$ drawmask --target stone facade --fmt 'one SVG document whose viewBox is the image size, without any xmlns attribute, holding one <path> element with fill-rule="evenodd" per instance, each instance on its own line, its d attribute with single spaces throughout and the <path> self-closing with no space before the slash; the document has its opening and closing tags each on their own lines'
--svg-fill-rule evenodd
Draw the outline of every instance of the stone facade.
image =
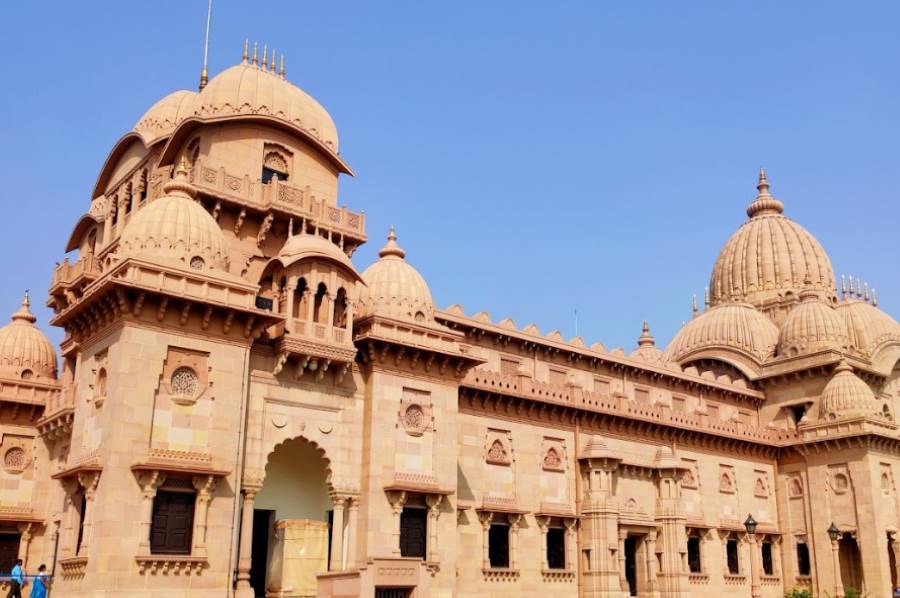
<svg viewBox="0 0 900 598">
<path fill-rule="evenodd" d="M 0 559 L 24 558 L 30 571 L 43 561 L 56 571 L 54 596 L 300 597 L 674 597 L 733 595 L 775 598 L 797 586 L 817 596 L 842 595 L 846 586 L 887 597 L 898 576 L 900 434 L 894 419 L 900 398 L 900 325 L 878 308 L 874 290 L 843 278 L 839 290 L 826 253 L 811 234 L 786 217 L 763 172 L 748 217 L 716 261 L 706 302 L 665 349 L 658 348 L 646 323 L 632 353 L 493 318 L 483 311 L 469 316 L 458 306 L 436 309 L 428 288 L 391 231 L 377 261 L 360 273 L 351 257 L 367 237 L 364 214 L 338 206 L 338 177 L 352 172 L 338 150 L 337 128 L 321 105 L 286 80 L 282 61 L 245 47 L 243 60 L 194 92 L 180 91 L 159 100 L 113 148 L 52 280 L 48 302 L 65 334 L 59 355 L 35 326 L 27 299 L 0 336 Z"/>
</svg>

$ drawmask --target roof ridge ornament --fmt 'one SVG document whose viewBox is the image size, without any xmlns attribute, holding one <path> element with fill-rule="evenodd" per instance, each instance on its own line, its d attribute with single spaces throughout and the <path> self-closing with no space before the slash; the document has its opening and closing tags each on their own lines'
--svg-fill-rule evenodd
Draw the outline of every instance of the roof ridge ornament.
<svg viewBox="0 0 900 598">
<path fill-rule="evenodd" d="M 648 321 L 644 320 L 642 327 L 642 333 L 638 340 L 638 346 L 640 347 L 655 346 L 655 338 L 651 335 Z"/>
<path fill-rule="evenodd" d="M 758 192 L 757 196 L 747 209 L 747 214 L 751 219 L 758 215 L 764 215 L 779 214 L 783 213 L 784 206 L 782 202 L 771 195 L 769 191 L 770 187 L 765 170 L 761 167 L 759 172 L 757 188 Z"/>
<path fill-rule="evenodd" d="M 36 318 L 30 309 L 30 301 L 29 290 L 26 288 L 20 308 L 11 317 L 12 321 L 23 321 L 32 324 L 36 323 Z"/>
<path fill-rule="evenodd" d="M 248 63 L 249 55 L 248 51 L 249 49 L 249 40 L 247 39 L 246 38 L 243 46 L 242 59 L 242 64 L 246 64 Z"/>
<path fill-rule="evenodd" d="M 405 252 L 396 242 L 397 238 L 394 226 L 390 225 L 387 243 L 381 248 L 378 254 L 380 258 L 397 257 L 401 259 L 405 259 Z"/>
<path fill-rule="evenodd" d="M 166 182 L 163 188 L 163 192 L 168 195 L 172 195 L 184 197 L 193 200 L 196 196 L 196 192 L 189 179 L 189 165 L 183 153 L 176 168 L 172 179 Z"/>
</svg>

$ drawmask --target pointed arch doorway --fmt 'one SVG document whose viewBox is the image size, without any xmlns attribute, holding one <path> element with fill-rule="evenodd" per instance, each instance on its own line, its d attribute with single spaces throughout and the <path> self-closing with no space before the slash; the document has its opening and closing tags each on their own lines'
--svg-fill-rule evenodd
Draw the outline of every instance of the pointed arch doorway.
<svg viewBox="0 0 900 598">
<path fill-rule="evenodd" d="M 256 597 L 263 597 L 268 592 L 278 593 L 290 588 L 290 596 L 317 596 L 316 574 L 327 571 L 330 539 L 330 513 L 332 506 L 329 489 L 329 464 L 321 449 L 306 439 L 299 437 L 280 443 L 269 456 L 263 485 L 255 499 L 254 508 L 250 582 Z"/>
</svg>

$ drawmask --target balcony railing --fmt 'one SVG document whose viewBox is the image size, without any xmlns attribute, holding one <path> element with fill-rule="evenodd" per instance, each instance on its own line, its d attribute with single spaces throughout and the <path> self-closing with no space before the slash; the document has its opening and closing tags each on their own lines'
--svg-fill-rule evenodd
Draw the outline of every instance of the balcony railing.
<svg viewBox="0 0 900 598">
<path fill-rule="evenodd" d="M 52 278 L 51 289 L 61 286 L 70 286 L 82 280 L 90 281 L 98 277 L 101 273 L 100 260 L 93 254 L 85 254 L 79 258 L 76 262 L 72 263 L 67 258 L 56 267 Z"/>
<path fill-rule="evenodd" d="M 352 345 L 348 341 L 347 331 L 345 328 L 332 326 L 296 319 L 292 319 L 290 328 L 287 332 L 288 335 L 310 338 L 319 342 L 331 342 L 344 345 Z"/>
</svg>

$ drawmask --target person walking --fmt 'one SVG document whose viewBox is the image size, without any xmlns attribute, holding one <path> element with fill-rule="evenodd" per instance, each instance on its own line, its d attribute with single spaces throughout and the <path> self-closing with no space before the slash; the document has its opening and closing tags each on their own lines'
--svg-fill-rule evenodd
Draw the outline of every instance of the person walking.
<svg viewBox="0 0 900 598">
<path fill-rule="evenodd" d="M 47 590 L 46 569 L 46 565 L 42 564 L 38 567 L 38 571 L 33 580 L 33 584 L 32 589 L 29 595 L 29 598 L 46 598 L 48 593 Z"/>
<path fill-rule="evenodd" d="M 23 559 L 16 559 L 15 565 L 12 570 L 10 576 L 10 589 L 7 595 L 7 598 L 22 598 L 21 590 L 25 583 L 23 565 Z"/>
</svg>

